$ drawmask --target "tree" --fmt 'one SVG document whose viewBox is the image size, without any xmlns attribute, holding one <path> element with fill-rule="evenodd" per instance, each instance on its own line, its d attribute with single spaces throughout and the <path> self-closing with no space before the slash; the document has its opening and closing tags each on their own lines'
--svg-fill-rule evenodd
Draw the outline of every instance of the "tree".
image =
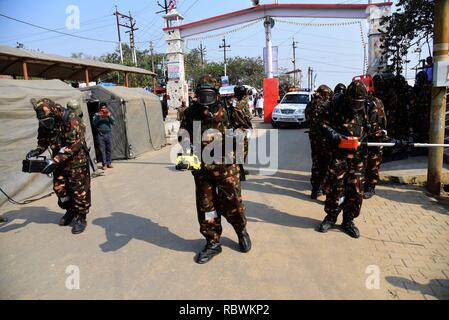
<svg viewBox="0 0 449 320">
<path fill-rule="evenodd" d="M 244 84 L 259 88 L 261 88 L 263 83 L 264 73 L 263 63 L 260 57 L 255 58 L 245 57 L 234 57 L 227 60 L 227 76 L 228 74 L 230 84 L 236 84 L 240 82 Z M 194 87 L 200 78 L 205 74 L 210 75 L 219 81 L 224 74 L 224 62 L 204 62 L 204 69 L 201 65 L 201 55 L 199 49 L 194 49 L 185 55 L 185 62 L 186 78 L 192 80 L 192 86 Z"/>
<path fill-rule="evenodd" d="M 415 45 L 419 45 L 425 40 L 429 45 L 429 39 L 433 38 L 434 16 L 434 12 L 435 0 L 399 0 L 397 5 L 398 9 L 390 16 L 384 17 L 381 22 L 381 26 L 386 30 L 381 31 L 382 48 L 386 59 L 387 70 L 391 72 L 401 73 L 402 69 L 402 63 L 410 48 Z"/>
<path fill-rule="evenodd" d="M 151 55 L 149 49 L 142 50 L 136 50 L 136 52 L 138 67 L 147 70 L 152 70 L 152 66 Z M 152 77 L 147 75 L 135 74 L 129 74 L 129 86 L 139 87 L 152 86 Z M 119 47 L 112 53 L 108 53 L 101 56 L 99 60 L 110 63 L 121 64 L 120 53 Z M 124 85 L 124 77 L 122 73 L 117 72 L 113 72 L 108 74 L 100 80 L 107 82 L 112 82 L 118 85 Z M 135 66 L 131 59 L 132 55 L 130 46 L 126 44 L 122 44 L 123 55 L 124 59 L 124 65 L 131 66 Z M 156 54 L 154 56 L 154 61 L 155 67 L 162 64 L 164 54 Z M 164 78 L 163 72 L 162 68 L 158 69 L 156 67 L 157 78 Z"/>
</svg>

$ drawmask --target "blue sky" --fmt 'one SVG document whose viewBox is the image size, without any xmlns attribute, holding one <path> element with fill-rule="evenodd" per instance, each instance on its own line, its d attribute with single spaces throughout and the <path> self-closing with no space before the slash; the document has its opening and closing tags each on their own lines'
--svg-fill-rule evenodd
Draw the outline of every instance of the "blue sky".
<svg viewBox="0 0 449 320">
<path fill-rule="evenodd" d="M 155 0 L 110 1 L 102 0 L 39 0 L 20 0 L 14 1 L 0 0 L 0 13 L 41 26 L 87 37 L 117 42 L 117 31 L 113 14 L 115 4 L 123 14 L 130 11 L 137 21 L 136 41 L 139 49 L 149 48 L 149 41 L 153 41 L 157 52 L 165 52 L 165 43 L 162 36 L 163 15 L 154 13 L 160 10 Z M 306 75 L 308 66 L 313 67 L 317 74 L 317 84 L 324 83 L 334 86 L 338 82 L 349 83 L 353 75 L 360 74 L 363 66 L 363 54 L 359 27 L 355 25 L 342 27 L 302 27 L 278 23 L 273 29 L 273 45 L 279 45 L 279 65 L 283 67 L 292 70 L 292 36 L 298 41 L 297 62 Z M 97 56 L 114 50 L 114 43 L 83 40 L 48 32 L 28 26 L 0 17 L 0 44 L 15 46 L 17 42 L 23 43 L 26 48 L 67 56 L 75 52 L 82 52 L 89 55 Z M 184 15 L 185 23 L 250 7 L 250 0 L 178 0 L 178 11 Z M 265 43 L 263 25 L 259 23 L 240 31 L 231 33 L 226 37 L 231 50 L 228 56 L 261 56 Z M 202 41 L 206 49 L 206 60 L 221 61 L 224 57 L 218 47 L 221 43 L 221 37 Z M 80 10 L 80 30 L 65 29 L 66 9 L 68 5 L 77 5 Z M 312 0 L 308 1 L 280 0 L 279 3 L 366 3 L 366 0 Z M 308 19 L 293 19 L 298 22 L 326 23 L 343 21 L 332 19 Z M 186 45 L 189 50 L 199 45 L 199 41 L 188 41 Z M 217 34 L 237 28 L 232 27 L 227 29 L 214 31 L 209 34 Z M 366 22 L 362 22 L 364 37 L 367 33 Z M 261 4 L 274 3 L 274 0 L 260 0 Z M 129 41 L 129 36 L 122 31 L 122 39 Z M 413 76 L 414 72 L 408 70 L 408 76 Z M 308 82 L 304 76 L 303 85 Z"/>
</svg>

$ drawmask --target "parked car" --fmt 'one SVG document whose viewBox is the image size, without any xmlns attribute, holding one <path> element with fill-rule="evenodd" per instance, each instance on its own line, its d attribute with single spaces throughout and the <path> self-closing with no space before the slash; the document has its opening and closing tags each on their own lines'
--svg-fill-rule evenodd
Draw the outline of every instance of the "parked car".
<svg viewBox="0 0 449 320">
<path fill-rule="evenodd" d="M 291 92 L 288 92 L 282 99 L 278 105 L 277 104 L 272 113 L 271 120 L 272 126 L 275 128 L 279 128 L 283 124 L 291 124 L 300 125 L 304 124 L 306 120 L 304 111 L 307 105 L 311 99 L 311 92 L 307 91 L 295 91 Z"/>
</svg>

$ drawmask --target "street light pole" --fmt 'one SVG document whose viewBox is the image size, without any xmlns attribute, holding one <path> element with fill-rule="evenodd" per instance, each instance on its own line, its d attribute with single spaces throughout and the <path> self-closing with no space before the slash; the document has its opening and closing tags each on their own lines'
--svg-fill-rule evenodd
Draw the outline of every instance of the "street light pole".
<svg viewBox="0 0 449 320">
<path fill-rule="evenodd" d="M 264 23 L 266 40 L 266 54 L 267 62 L 266 60 L 267 66 L 267 78 L 273 78 L 273 74 L 272 53 L 272 44 L 271 23 L 271 19 L 268 15 L 265 19 Z"/>
</svg>

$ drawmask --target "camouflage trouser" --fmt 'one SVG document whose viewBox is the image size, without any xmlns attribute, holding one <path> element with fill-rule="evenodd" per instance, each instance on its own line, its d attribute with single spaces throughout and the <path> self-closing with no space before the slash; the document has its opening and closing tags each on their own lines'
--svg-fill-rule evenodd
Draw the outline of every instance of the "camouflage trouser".
<svg viewBox="0 0 449 320">
<path fill-rule="evenodd" d="M 379 178 L 379 174 L 380 166 L 382 162 L 382 154 L 383 152 L 382 147 L 377 148 L 371 147 L 368 150 L 368 152 L 366 161 L 365 174 L 365 183 L 370 185 L 375 186 L 378 184 Z"/>
<path fill-rule="evenodd" d="M 359 157 L 351 158 L 339 157 L 335 157 L 330 164 L 329 173 L 329 181 L 330 191 L 326 196 L 325 206 L 324 211 L 330 216 L 335 219 L 337 218 L 341 210 L 343 210 L 343 219 L 346 221 L 352 220 L 359 216 L 363 199 L 362 186 L 363 188 L 363 177 L 364 161 Z"/>
<path fill-rule="evenodd" d="M 204 168 L 198 171 L 193 171 L 196 189 L 196 200 L 198 219 L 200 226 L 200 232 L 206 239 L 208 243 L 219 243 L 222 231 L 221 220 L 221 216 L 224 216 L 228 222 L 232 225 L 236 233 L 240 233 L 246 226 L 245 208 L 242 201 L 240 182 L 239 169 L 239 165 L 224 165 L 221 169 L 213 170 L 208 170 Z"/>
<path fill-rule="evenodd" d="M 88 164 L 82 166 L 77 168 L 71 168 L 70 165 L 57 169 L 54 173 L 53 184 L 53 188 L 58 198 L 58 205 L 62 208 L 71 211 L 77 215 L 86 215 L 89 211 L 91 205 L 90 174 Z"/>
<path fill-rule="evenodd" d="M 312 163 L 311 174 L 311 178 L 310 180 L 313 188 L 323 188 L 327 173 L 329 165 L 330 159 L 329 151 L 326 147 L 325 141 L 318 136 L 309 133 L 309 137 L 311 148 Z"/>
</svg>

